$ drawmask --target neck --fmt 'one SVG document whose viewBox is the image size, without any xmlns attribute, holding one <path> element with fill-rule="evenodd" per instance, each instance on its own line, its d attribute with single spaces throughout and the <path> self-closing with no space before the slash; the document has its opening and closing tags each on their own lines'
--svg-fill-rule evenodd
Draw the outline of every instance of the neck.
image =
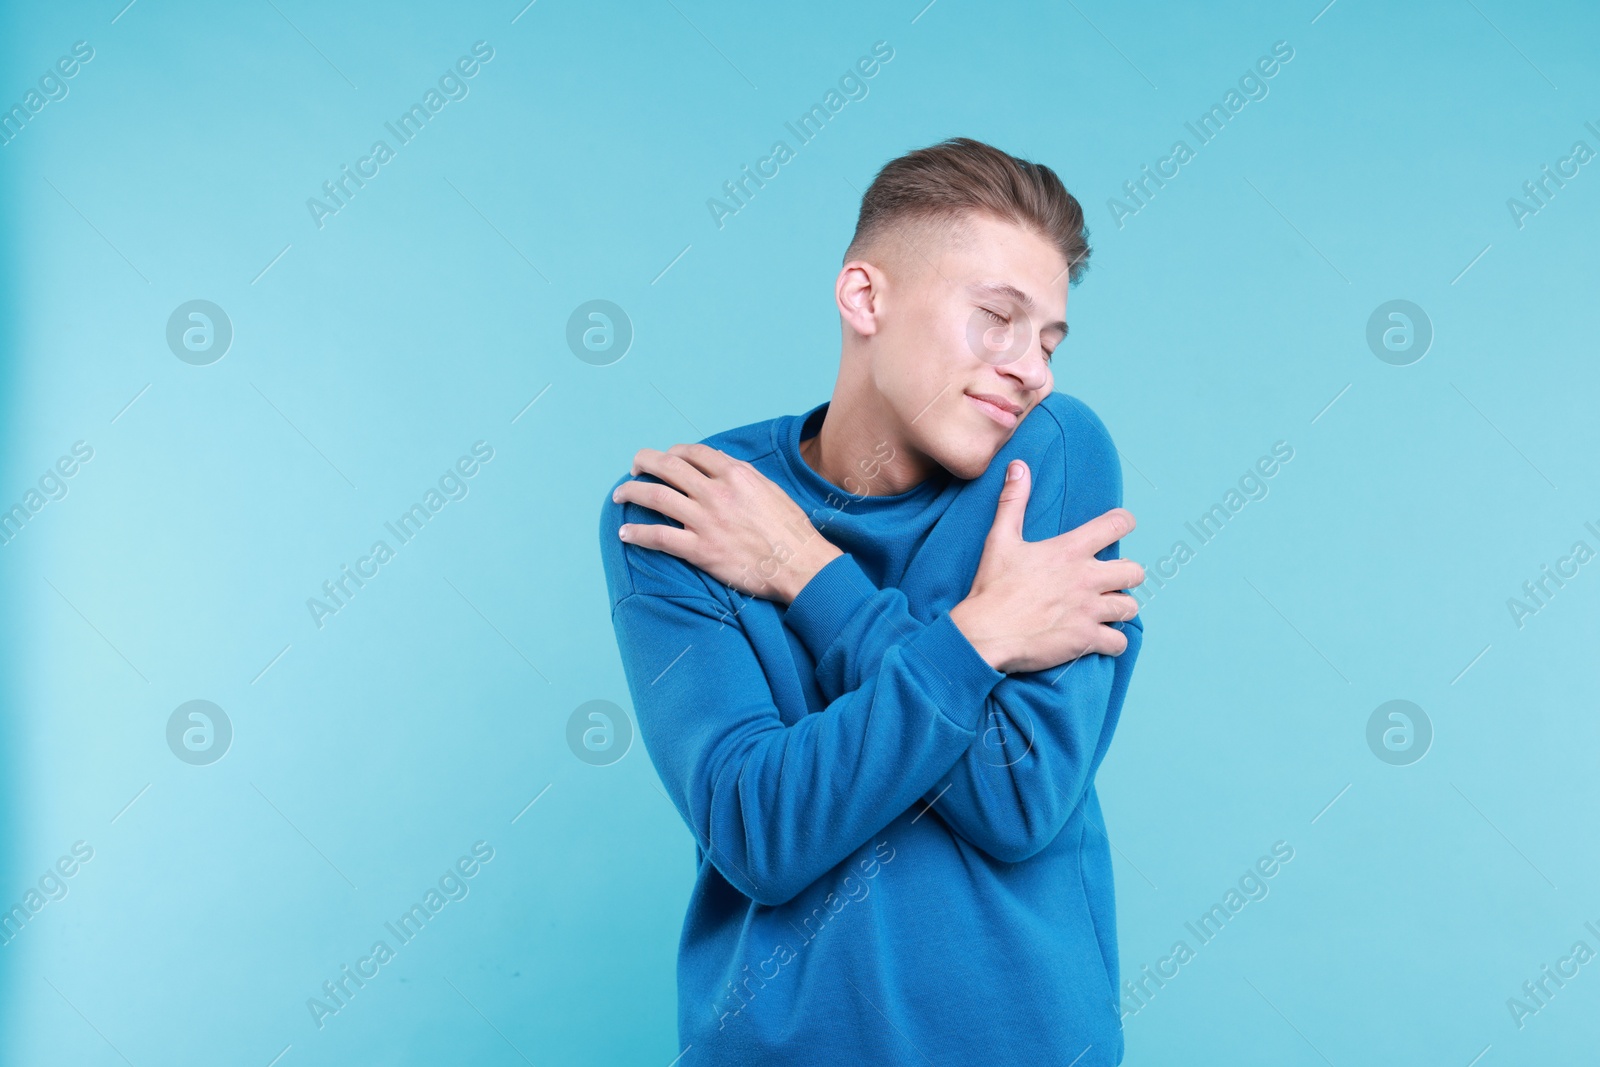
<svg viewBox="0 0 1600 1067">
<path fill-rule="evenodd" d="M 800 443 L 801 458 L 825 480 L 856 497 L 896 495 L 911 490 L 936 472 L 937 464 L 908 445 L 906 436 L 886 404 L 874 393 L 867 395 L 843 389 L 843 381 L 834 391 L 818 434 Z"/>
</svg>

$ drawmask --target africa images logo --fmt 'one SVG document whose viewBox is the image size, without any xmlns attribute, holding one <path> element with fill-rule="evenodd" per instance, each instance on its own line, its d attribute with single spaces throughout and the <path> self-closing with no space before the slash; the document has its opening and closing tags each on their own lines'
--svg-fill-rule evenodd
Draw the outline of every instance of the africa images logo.
<svg viewBox="0 0 1600 1067">
<path fill-rule="evenodd" d="M 207 766 L 220 760 L 229 750 L 234 735 L 231 720 L 223 709 L 211 701 L 198 699 L 185 702 L 172 712 L 166 725 L 166 738 L 169 748 L 178 759 L 193 766 Z"/>
</svg>

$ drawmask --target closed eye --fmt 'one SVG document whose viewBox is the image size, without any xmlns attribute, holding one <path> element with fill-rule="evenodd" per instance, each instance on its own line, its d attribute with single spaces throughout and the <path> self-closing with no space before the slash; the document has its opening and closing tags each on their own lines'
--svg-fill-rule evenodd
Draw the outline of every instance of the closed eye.
<svg viewBox="0 0 1600 1067">
<path fill-rule="evenodd" d="M 1003 316 L 985 307 L 980 307 L 980 310 L 994 321 L 996 325 L 1007 326 L 1011 325 L 1010 319 Z M 1044 350 L 1044 357 L 1047 364 L 1051 362 L 1053 357 L 1053 350 Z"/>
</svg>

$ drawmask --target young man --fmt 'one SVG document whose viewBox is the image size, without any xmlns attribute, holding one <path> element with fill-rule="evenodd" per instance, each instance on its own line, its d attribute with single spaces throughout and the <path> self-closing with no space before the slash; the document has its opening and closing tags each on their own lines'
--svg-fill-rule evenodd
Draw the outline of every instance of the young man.
<svg viewBox="0 0 1600 1067">
<path fill-rule="evenodd" d="M 889 162 L 868 189 L 835 289 L 844 340 L 831 402 L 662 451 L 643 448 L 601 511 L 600 536 L 614 624 L 643 742 L 671 800 L 695 836 L 698 873 L 681 938 L 677 978 L 682 1066 L 734 1064 L 1113 1065 L 1122 1059 L 1112 870 L 1093 779 L 1109 745 L 1143 635 L 1132 596 L 1144 571 L 1116 553 L 1134 518 L 1122 508 L 1117 450 L 1090 408 L 1053 390 L 1052 353 L 1066 336 L 1066 294 L 1088 255 L 1081 208 L 1051 170 L 968 139 L 953 139 Z"/>
</svg>

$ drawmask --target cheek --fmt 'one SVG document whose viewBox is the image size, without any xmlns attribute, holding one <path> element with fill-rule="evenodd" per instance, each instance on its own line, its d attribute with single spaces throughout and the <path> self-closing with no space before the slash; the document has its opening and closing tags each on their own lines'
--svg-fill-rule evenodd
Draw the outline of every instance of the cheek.
<svg viewBox="0 0 1600 1067">
<path fill-rule="evenodd" d="M 948 372 L 969 368 L 980 360 L 982 342 L 982 331 L 992 324 L 985 321 L 975 327 L 976 320 L 965 314 L 953 314 L 946 308 L 929 309 L 928 315 L 919 331 L 923 345 L 928 351 L 930 364 Z"/>
<path fill-rule="evenodd" d="M 916 403 L 920 407 L 957 374 L 944 339 L 924 334 L 908 337 L 884 360 L 875 377 L 882 393 Z"/>
</svg>

